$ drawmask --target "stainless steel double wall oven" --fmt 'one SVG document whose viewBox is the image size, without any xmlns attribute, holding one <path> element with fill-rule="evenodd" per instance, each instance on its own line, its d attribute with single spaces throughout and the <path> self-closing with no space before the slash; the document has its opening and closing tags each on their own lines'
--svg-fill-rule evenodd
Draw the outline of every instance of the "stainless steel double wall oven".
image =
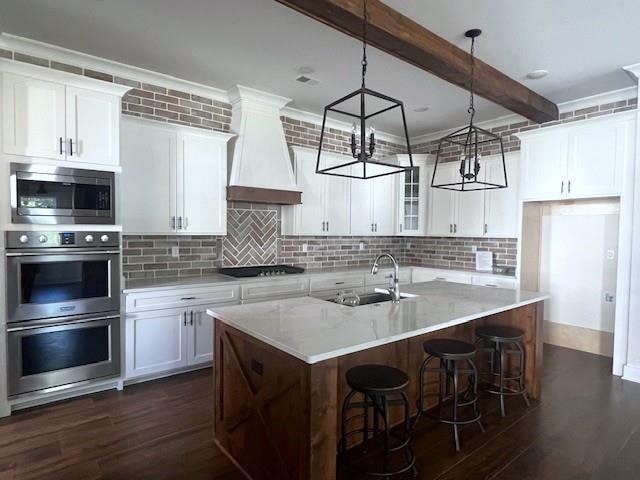
<svg viewBox="0 0 640 480">
<path fill-rule="evenodd" d="M 100 378 L 119 375 L 120 369 L 120 234 L 115 232 L 6 232 L 6 246 L 7 286 L 9 395 L 13 396 L 35 391 L 45 391 Z"/>
</svg>

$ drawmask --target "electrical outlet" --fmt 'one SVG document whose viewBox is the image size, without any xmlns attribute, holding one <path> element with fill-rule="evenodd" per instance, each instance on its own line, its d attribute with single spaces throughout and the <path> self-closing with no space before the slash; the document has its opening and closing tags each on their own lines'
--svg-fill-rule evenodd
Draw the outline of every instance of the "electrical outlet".
<svg viewBox="0 0 640 480">
<path fill-rule="evenodd" d="M 179 256 L 179 247 L 175 246 L 171 247 L 171 256 L 174 258 L 178 258 Z"/>
<path fill-rule="evenodd" d="M 613 303 L 615 299 L 614 295 L 610 293 L 605 293 L 604 299 L 605 303 Z"/>
<path fill-rule="evenodd" d="M 615 250 L 611 249 L 609 249 L 608 251 L 607 249 L 606 256 L 607 260 L 614 260 L 615 258 Z"/>
<path fill-rule="evenodd" d="M 359 242 L 359 250 L 364 250 L 365 246 L 364 242 Z"/>
<path fill-rule="evenodd" d="M 411 244 L 410 242 L 406 244 L 406 247 L 408 250 L 411 249 Z"/>
<path fill-rule="evenodd" d="M 303 245 L 302 243 L 302 252 L 308 252 L 308 244 L 304 243 Z"/>
<path fill-rule="evenodd" d="M 476 247 L 475 245 L 471 247 L 471 251 L 472 253 L 476 253 L 477 251 L 477 245 Z"/>
</svg>

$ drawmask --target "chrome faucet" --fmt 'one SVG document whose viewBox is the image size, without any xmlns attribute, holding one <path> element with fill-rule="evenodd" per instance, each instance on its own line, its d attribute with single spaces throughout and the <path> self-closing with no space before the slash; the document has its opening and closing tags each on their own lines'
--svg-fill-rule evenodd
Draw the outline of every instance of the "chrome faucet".
<svg viewBox="0 0 640 480">
<path fill-rule="evenodd" d="M 383 253 L 378 255 L 373 264 L 371 268 L 371 274 L 376 275 L 378 271 L 378 264 L 379 260 L 383 257 L 388 257 L 392 262 L 394 266 L 393 283 L 393 287 L 389 288 L 389 291 L 392 296 L 393 303 L 399 303 L 400 301 L 399 274 L 399 265 L 397 261 L 393 255 L 389 253 Z"/>
</svg>

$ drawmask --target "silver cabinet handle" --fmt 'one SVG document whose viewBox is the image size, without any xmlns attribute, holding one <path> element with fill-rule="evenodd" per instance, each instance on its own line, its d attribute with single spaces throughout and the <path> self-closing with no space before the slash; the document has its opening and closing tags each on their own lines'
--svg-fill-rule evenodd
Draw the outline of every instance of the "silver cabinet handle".
<svg viewBox="0 0 640 480">
<path fill-rule="evenodd" d="M 185 311 L 183 314 L 184 319 L 183 317 L 183 325 L 186 326 L 187 324 L 187 314 Z"/>
<path fill-rule="evenodd" d="M 374 225 L 372 222 L 371 226 L 371 230 L 373 233 L 374 229 Z"/>
<path fill-rule="evenodd" d="M 176 217 L 172 215 L 170 223 L 170 228 L 173 230 L 177 229 L 176 228 Z"/>
<path fill-rule="evenodd" d="M 568 192 L 570 195 L 571 191 L 571 182 L 569 179 L 568 184 Z"/>
<path fill-rule="evenodd" d="M 59 152 L 61 156 L 64 152 L 63 151 L 63 137 L 59 137 Z"/>
<path fill-rule="evenodd" d="M 194 300 L 198 297 L 192 296 L 188 297 L 183 297 L 179 300 L 184 301 Z"/>
<path fill-rule="evenodd" d="M 487 234 L 488 230 L 488 226 L 485 222 L 484 227 L 484 234 Z"/>
<path fill-rule="evenodd" d="M 322 223 L 322 230 L 324 233 L 325 229 L 325 225 L 326 223 L 324 220 Z"/>
<path fill-rule="evenodd" d="M 403 226 L 401 222 L 399 225 L 399 230 L 401 234 L 403 230 Z"/>
<path fill-rule="evenodd" d="M 69 152 L 70 156 L 73 156 L 73 140 L 70 138 L 68 139 L 69 143 Z"/>
<path fill-rule="evenodd" d="M 457 224 L 454 223 L 454 233 L 457 233 Z"/>
<path fill-rule="evenodd" d="M 192 311 L 190 311 L 190 325 L 193 326 L 194 322 L 194 312 Z"/>
<path fill-rule="evenodd" d="M 564 181 L 562 181 L 561 184 L 561 194 L 565 193 L 564 192 Z"/>
<path fill-rule="evenodd" d="M 453 233 L 453 224 L 448 225 L 450 226 L 450 233 Z"/>
<path fill-rule="evenodd" d="M 330 229 L 329 226 L 329 221 L 326 221 L 326 230 L 328 233 Z"/>
<path fill-rule="evenodd" d="M 179 216 L 178 219 L 178 224 L 177 228 L 178 230 L 182 230 L 182 216 Z"/>
<path fill-rule="evenodd" d="M 378 227 L 377 223 L 374 224 L 375 228 L 374 231 L 376 232 L 378 231 Z"/>
</svg>

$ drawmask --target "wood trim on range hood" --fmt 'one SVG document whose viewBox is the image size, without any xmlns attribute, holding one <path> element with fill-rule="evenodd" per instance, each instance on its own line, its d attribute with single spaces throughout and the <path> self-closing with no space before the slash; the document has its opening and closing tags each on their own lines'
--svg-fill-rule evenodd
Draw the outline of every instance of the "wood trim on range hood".
<svg viewBox="0 0 640 480">
<path fill-rule="evenodd" d="M 439 77 L 444 80 L 465 89 L 469 88 L 471 57 L 468 53 L 409 18 L 378 0 L 367 0 L 368 18 L 367 42 L 372 46 Z M 538 123 L 548 122 L 559 118 L 558 107 L 552 102 L 493 67 L 476 58 L 474 88 L 478 95 Z M 353 37 L 361 39 L 363 31 L 363 0 L 276 0 L 276 1 Z"/>
<path fill-rule="evenodd" d="M 227 186 L 227 200 L 231 201 L 261 203 L 288 205 L 302 204 L 301 196 L 301 192 L 296 191 L 282 190 L 241 186 Z"/>
</svg>

